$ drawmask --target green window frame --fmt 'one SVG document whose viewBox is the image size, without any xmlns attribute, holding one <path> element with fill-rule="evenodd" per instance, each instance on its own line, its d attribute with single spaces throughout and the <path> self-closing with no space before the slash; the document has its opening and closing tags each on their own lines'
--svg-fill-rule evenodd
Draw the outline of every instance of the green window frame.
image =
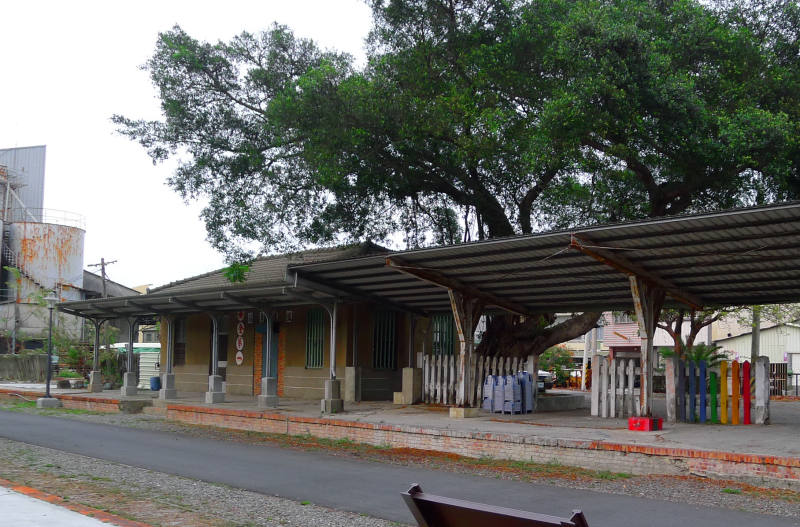
<svg viewBox="0 0 800 527">
<path fill-rule="evenodd" d="M 432 351 L 434 355 L 453 355 L 455 350 L 455 325 L 452 313 L 439 313 L 432 316 Z"/>
<path fill-rule="evenodd" d="M 325 314 L 322 309 L 312 309 L 307 312 L 306 329 L 306 369 L 322 368 L 324 363 L 324 346 Z"/>
<path fill-rule="evenodd" d="M 393 370 L 397 368 L 396 334 L 396 313 L 391 311 L 376 311 L 373 322 L 373 369 Z"/>
</svg>

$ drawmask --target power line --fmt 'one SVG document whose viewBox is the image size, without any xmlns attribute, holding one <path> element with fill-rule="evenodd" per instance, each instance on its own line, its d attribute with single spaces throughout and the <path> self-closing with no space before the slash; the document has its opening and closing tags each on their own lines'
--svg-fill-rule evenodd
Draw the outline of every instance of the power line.
<svg viewBox="0 0 800 527">
<path fill-rule="evenodd" d="M 106 266 L 117 262 L 117 260 L 107 262 L 101 257 L 101 262 L 94 264 L 89 264 L 88 267 L 101 267 L 102 285 L 102 297 L 107 298 L 106 284 L 107 280 L 106 270 Z"/>
</svg>

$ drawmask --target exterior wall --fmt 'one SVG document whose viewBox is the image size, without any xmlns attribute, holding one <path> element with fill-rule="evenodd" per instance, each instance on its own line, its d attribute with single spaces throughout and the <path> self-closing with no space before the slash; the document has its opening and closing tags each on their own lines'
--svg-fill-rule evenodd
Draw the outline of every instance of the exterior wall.
<svg viewBox="0 0 800 527">
<path fill-rule="evenodd" d="M 43 204 L 45 173 L 46 145 L 0 149 L 0 164 L 9 167 L 13 179 L 23 184 L 16 191 L 27 208 L 31 209 L 32 214 L 41 220 L 41 211 Z M 12 207 L 17 208 L 20 204 L 14 203 Z"/>
<path fill-rule="evenodd" d="M 177 391 L 205 392 L 208 388 L 208 381 L 211 352 L 211 320 L 207 314 L 187 315 L 186 324 L 186 364 L 173 366 Z M 254 372 L 256 341 L 255 323 L 248 323 L 245 317 L 243 360 L 242 365 L 236 365 L 236 313 L 228 313 L 231 320 L 227 341 L 226 393 L 252 396 L 254 392 Z M 160 334 L 162 364 L 166 364 L 167 334 L 166 330 Z M 166 327 L 166 320 L 161 322 Z"/>
<path fill-rule="evenodd" d="M 175 374 L 176 388 L 179 393 L 183 391 L 196 392 L 204 392 L 208 390 L 208 383 L 210 352 L 210 318 L 204 314 L 186 316 L 186 360 L 184 365 L 175 365 L 173 369 Z M 166 332 L 163 332 L 162 353 L 165 353 L 166 345 Z"/>
<path fill-rule="evenodd" d="M 281 324 L 279 337 L 279 386 L 283 387 L 281 396 L 310 399 L 322 399 L 324 395 L 324 381 L 329 378 L 330 360 L 330 318 L 326 312 L 324 318 L 323 363 L 322 368 L 305 368 L 306 342 L 306 323 L 308 313 L 312 307 L 301 307 L 294 310 L 293 322 Z M 337 315 L 336 356 L 336 377 L 343 380 L 347 356 L 348 345 L 351 341 L 351 327 L 353 305 L 339 305 Z M 282 369 L 280 351 L 283 347 L 283 366 Z M 284 381 L 280 381 L 281 373 Z"/>
<path fill-rule="evenodd" d="M 788 362 L 791 354 L 800 353 L 800 328 L 787 325 L 783 325 L 761 330 L 760 339 L 760 354 L 769 358 L 770 362 Z M 717 342 L 730 357 L 749 361 L 751 354 L 752 335 L 748 333 L 737 337 L 721 340 Z"/>
<path fill-rule="evenodd" d="M 231 313 L 231 327 L 228 338 L 226 377 L 226 392 L 230 394 L 247 395 L 254 395 L 254 372 L 256 335 L 255 328 L 259 317 L 253 316 L 253 323 L 248 323 L 248 317 L 245 315 L 244 326 L 244 348 L 242 349 L 243 361 L 241 365 L 237 365 L 235 359 L 236 355 L 237 321 L 235 313 Z"/>
<path fill-rule="evenodd" d="M 336 360 L 336 377 L 344 381 L 346 366 L 356 365 L 362 367 L 361 390 L 363 400 L 392 400 L 393 392 L 402 390 L 402 368 L 409 364 L 409 334 L 410 316 L 398 312 L 396 322 L 396 338 L 397 366 L 394 370 L 373 369 L 374 305 L 339 305 L 337 317 Z M 285 397 L 309 399 L 321 399 L 324 394 L 324 381 L 329 378 L 330 360 L 330 320 L 326 312 L 324 319 L 323 366 L 319 368 L 306 368 L 306 322 L 311 306 L 291 308 L 293 312 L 292 322 L 280 322 L 278 338 L 278 394 Z M 250 395 L 259 394 L 263 358 L 262 353 L 262 335 L 255 331 L 256 322 L 245 325 L 243 363 L 237 366 L 235 362 L 236 321 L 234 313 L 230 313 L 231 320 L 227 346 L 226 391 L 231 394 Z M 211 321 L 206 314 L 187 316 L 186 364 L 174 366 L 178 391 L 206 391 L 210 357 Z M 432 336 L 426 330 L 429 321 L 418 318 L 413 355 L 422 350 L 423 343 L 428 350 Z M 166 362 L 166 331 L 161 331 L 162 363 Z"/>
</svg>

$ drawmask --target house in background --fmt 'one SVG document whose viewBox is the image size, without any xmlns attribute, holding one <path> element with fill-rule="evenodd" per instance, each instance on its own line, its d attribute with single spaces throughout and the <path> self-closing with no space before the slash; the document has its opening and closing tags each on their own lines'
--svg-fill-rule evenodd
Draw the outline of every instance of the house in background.
<svg viewBox="0 0 800 527">
<path fill-rule="evenodd" d="M 765 356 L 769 358 L 771 364 L 778 363 L 787 363 L 790 371 L 800 372 L 800 325 L 793 323 L 784 323 L 760 330 L 760 356 Z M 752 340 L 752 331 L 733 337 L 720 339 L 715 341 L 730 358 L 736 360 L 749 360 L 751 356 Z"/>
</svg>

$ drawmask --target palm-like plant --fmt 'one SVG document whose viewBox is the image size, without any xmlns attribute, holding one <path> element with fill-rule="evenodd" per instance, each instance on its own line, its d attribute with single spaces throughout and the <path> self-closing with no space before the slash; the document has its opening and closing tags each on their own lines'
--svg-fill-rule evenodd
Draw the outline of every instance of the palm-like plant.
<svg viewBox="0 0 800 527">
<path fill-rule="evenodd" d="M 727 355 L 721 351 L 721 346 L 702 343 L 698 344 L 690 345 L 684 342 L 681 347 L 683 351 L 679 358 L 682 360 L 691 361 L 697 363 L 701 361 L 705 361 L 708 368 L 716 367 L 724 360 L 728 359 Z M 674 348 L 660 348 L 660 354 L 664 357 L 671 357 L 675 356 L 675 352 Z"/>
</svg>

